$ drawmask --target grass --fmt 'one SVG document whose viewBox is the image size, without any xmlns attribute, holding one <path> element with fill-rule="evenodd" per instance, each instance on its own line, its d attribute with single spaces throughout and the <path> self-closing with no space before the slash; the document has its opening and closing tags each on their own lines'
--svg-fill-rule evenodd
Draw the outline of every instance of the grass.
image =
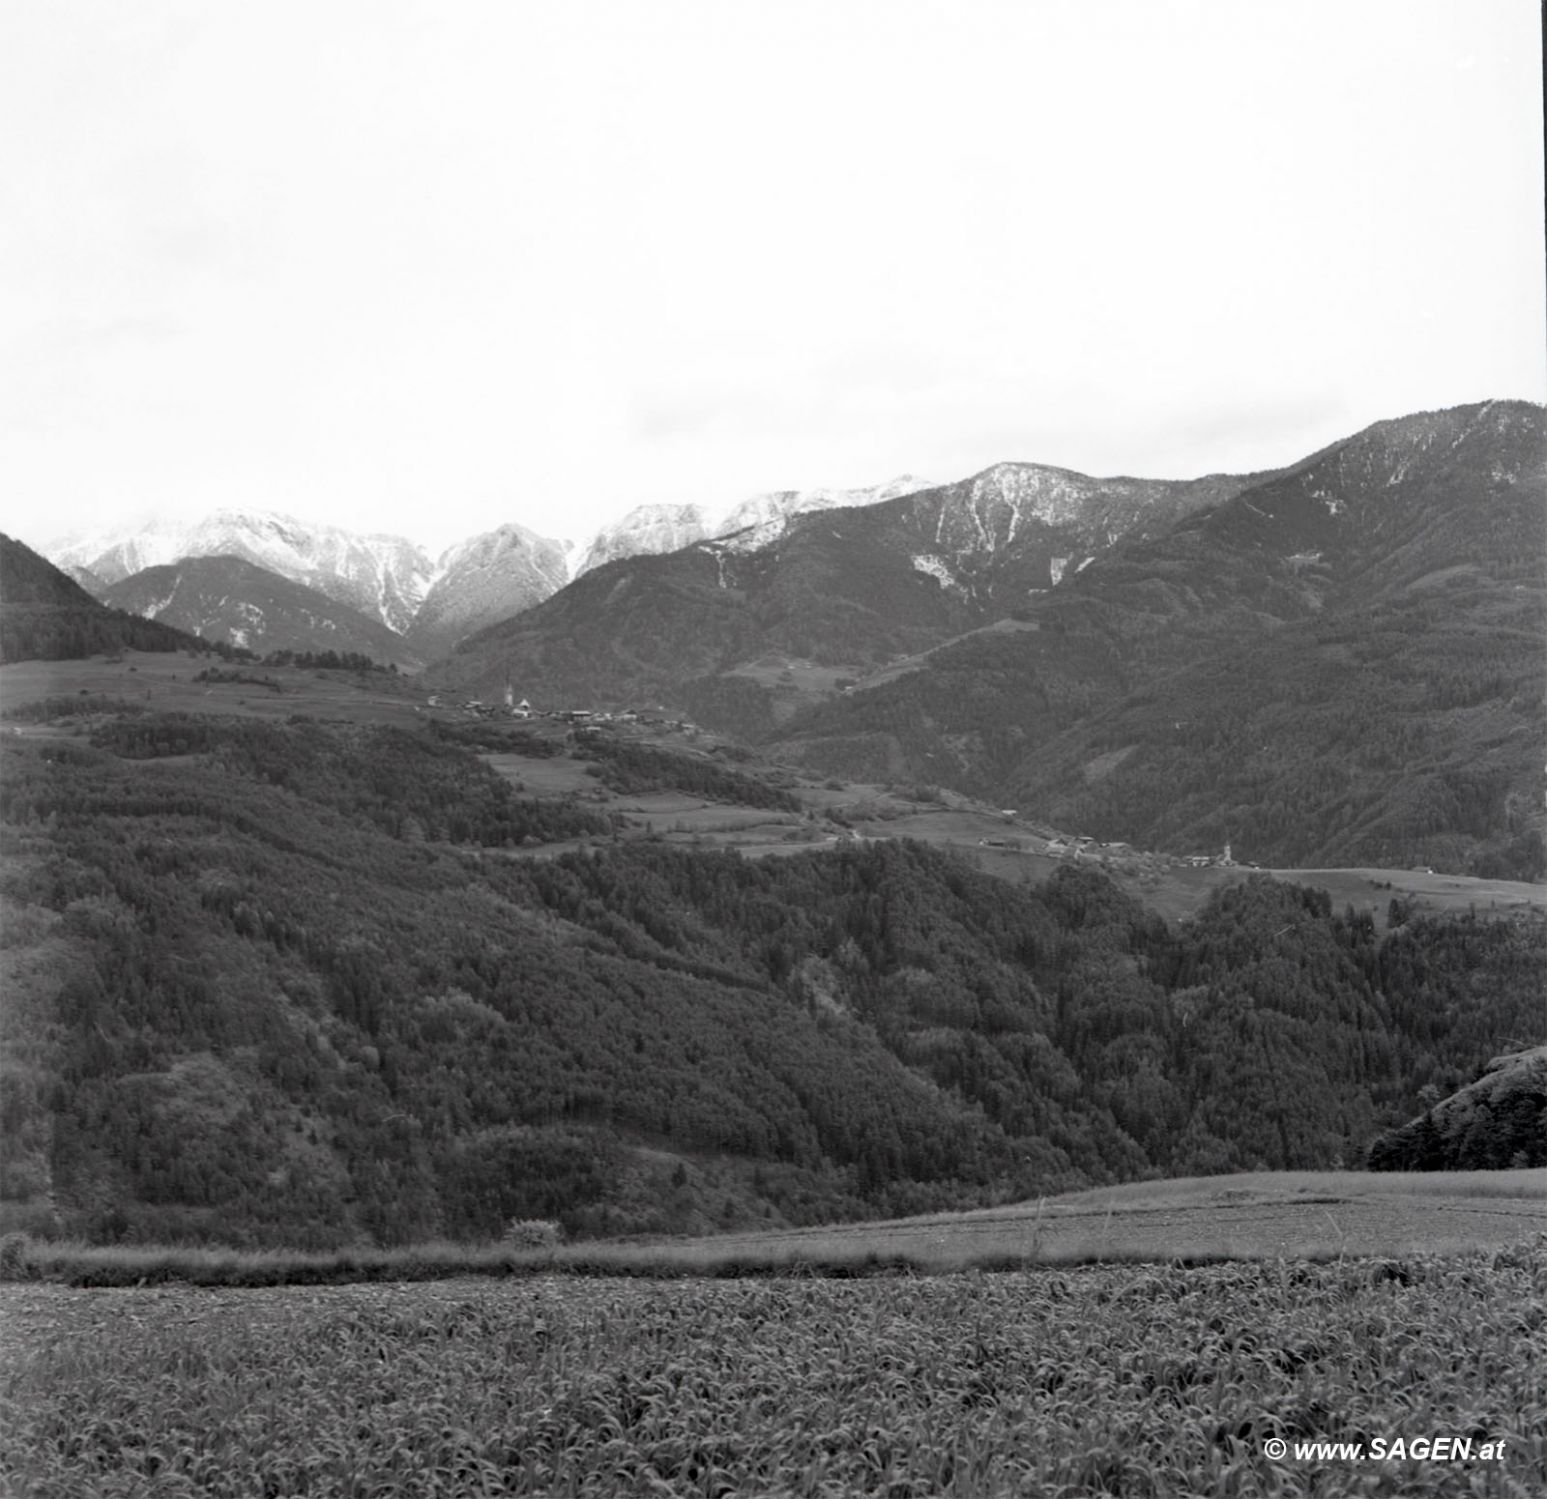
<svg viewBox="0 0 1547 1499">
<path fill-rule="evenodd" d="M 104 1293 L 34 1285 L 0 1290 L 0 1491 L 71 1498 L 141 1495 L 780 1495 L 993 1496 L 1017 1494 L 1232 1495 L 1539 1493 L 1547 1483 L 1547 1409 L 1539 1370 L 1547 1344 L 1547 1260 L 1538 1249 L 1316 1265 L 1265 1262 L 1204 1268 L 1120 1267 L 876 1280 L 644 1281 L 594 1278 L 210 1292 L 180 1287 Z M 1504 1442 L 1504 1457 L 1450 1462 L 1272 1460 L 1269 1439 L 1352 1442 L 1445 1435 Z"/>
<path fill-rule="evenodd" d="M 101 694 L 153 712 L 207 712 L 283 720 L 296 713 L 363 723 L 392 723 L 405 727 L 417 722 L 415 708 L 423 699 L 423 692 L 408 675 L 373 673 L 363 677 L 344 672 L 317 672 L 304 668 L 257 666 L 241 668 L 276 681 L 280 691 L 241 682 L 200 682 L 194 679 L 207 668 L 229 669 L 221 662 L 174 653 L 125 652 L 120 660 L 103 656 L 80 660 L 15 662 L 0 665 L 0 700 L 7 708 L 58 695 Z M 23 734 L 48 731 L 24 727 Z"/>
<path fill-rule="evenodd" d="M 1288 1172 L 1143 1182 L 994 1208 L 897 1220 L 650 1241 L 589 1242 L 537 1249 L 444 1243 L 326 1252 L 87 1244 L 9 1237 L 0 1248 L 0 1277 L 101 1287 L 178 1282 L 207 1286 L 276 1286 L 543 1275 L 730 1278 L 763 1275 L 845 1278 L 1112 1263 L 1210 1263 L 1277 1259 L 1322 1260 L 1401 1254 L 1505 1249 L 1547 1235 L 1547 1171 L 1431 1173 Z"/>
</svg>

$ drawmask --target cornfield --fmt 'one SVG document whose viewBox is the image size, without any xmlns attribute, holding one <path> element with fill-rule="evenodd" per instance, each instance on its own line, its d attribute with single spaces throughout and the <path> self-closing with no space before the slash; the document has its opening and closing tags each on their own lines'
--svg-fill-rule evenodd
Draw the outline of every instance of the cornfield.
<svg viewBox="0 0 1547 1499">
<path fill-rule="evenodd" d="M 0 1289 L 0 1486 L 15 1496 L 141 1496 L 836 1495 L 1532 1494 L 1547 1491 L 1547 1251 L 1537 1248 L 1411 1260 L 1124 1267 L 871 1279 L 641 1280 L 566 1278 L 241 1290 L 170 1287 L 110 1292 L 17 1284 Z M 1505 1442 L 1497 1460 L 1296 1461 L 1294 1441 L 1365 1442 L 1424 1436 Z M 1290 1457 L 1275 1463 L 1263 1447 L 1271 1437 L 1290 1441 Z"/>
</svg>

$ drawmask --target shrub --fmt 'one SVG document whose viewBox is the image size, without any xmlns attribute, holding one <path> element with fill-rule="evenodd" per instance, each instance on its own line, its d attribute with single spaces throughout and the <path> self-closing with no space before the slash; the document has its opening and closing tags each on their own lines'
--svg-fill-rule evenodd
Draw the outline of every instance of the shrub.
<svg viewBox="0 0 1547 1499">
<path fill-rule="evenodd" d="M 30 1278 L 32 1240 L 25 1232 L 12 1232 L 0 1237 L 0 1282 L 13 1281 Z"/>
<path fill-rule="evenodd" d="M 544 1248 L 556 1246 L 562 1242 L 563 1234 L 560 1224 L 552 1220 L 518 1219 L 510 1222 L 502 1235 L 501 1242 L 507 1246 L 517 1248 Z"/>
</svg>

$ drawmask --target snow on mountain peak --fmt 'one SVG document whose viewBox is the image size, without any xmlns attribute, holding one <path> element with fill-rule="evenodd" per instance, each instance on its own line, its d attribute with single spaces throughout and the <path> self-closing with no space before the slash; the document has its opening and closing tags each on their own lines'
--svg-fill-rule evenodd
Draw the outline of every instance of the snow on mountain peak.
<svg viewBox="0 0 1547 1499">
<path fill-rule="evenodd" d="M 768 545 L 783 535 L 793 516 L 826 509 L 861 507 L 879 503 L 932 487 L 930 482 L 913 476 L 902 476 L 880 485 L 853 489 L 822 488 L 799 491 L 778 491 L 755 495 L 728 510 L 712 534 L 716 537 L 733 538 L 737 550 L 750 551 Z"/>
<path fill-rule="evenodd" d="M 67 538 L 44 550 L 57 565 L 85 567 L 109 585 L 151 566 L 169 564 L 191 557 L 233 555 L 319 591 L 377 618 L 399 632 L 407 627 L 427 590 L 430 566 L 424 551 L 404 537 L 385 535 L 361 536 L 334 526 L 308 522 L 280 512 L 226 508 L 192 521 L 170 518 L 108 528 Z"/>
<path fill-rule="evenodd" d="M 575 559 L 573 577 L 577 577 L 606 563 L 633 555 L 655 555 L 679 550 L 706 538 L 709 533 L 709 519 L 704 507 L 698 505 L 656 502 L 638 505 L 617 521 L 600 529 Z"/>
</svg>

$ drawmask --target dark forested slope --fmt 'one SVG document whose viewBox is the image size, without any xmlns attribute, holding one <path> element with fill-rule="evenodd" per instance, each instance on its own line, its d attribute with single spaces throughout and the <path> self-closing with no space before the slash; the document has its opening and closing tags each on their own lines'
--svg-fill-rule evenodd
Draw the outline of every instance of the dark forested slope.
<svg viewBox="0 0 1547 1499">
<path fill-rule="evenodd" d="M 1427 1109 L 1420 1117 L 1375 1139 L 1369 1153 L 1369 1167 L 1376 1170 L 1479 1170 L 1547 1167 L 1547 1045 L 1493 1058 L 1475 1081 Z"/>
<path fill-rule="evenodd" d="M 208 644 L 182 631 L 99 603 L 76 582 L 24 544 L 0 534 L 0 661 L 71 659 L 125 649 L 149 651 L 208 650 Z"/>
<path fill-rule="evenodd" d="M 1097 875 L 1069 869 L 1041 889 L 1004 884 L 919 844 L 879 843 L 765 861 L 623 842 L 579 804 L 522 802 L 466 749 L 403 731 L 129 714 L 85 737 L 0 742 L 7 942 L 3 950 L 4 1155 L 0 1200 L 9 1221 L 95 1236 L 326 1243 L 495 1234 L 511 1217 L 559 1217 L 577 1233 L 832 1216 L 968 1203 L 1150 1173 L 1346 1164 L 1419 1106 L 1422 1088 L 1453 1089 L 1501 1049 L 1538 1039 L 1545 950 L 1541 923 L 1412 922 L 1379 942 L 1370 923 L 1335 914 L 1323 897 L 1260 879 L 1221 894 L 1195 921 L 1170 931 Z M 593 852 L 537 859 L 511 854 L 512 845 L 580 833 L 598 840 Z"/>
</svg>

